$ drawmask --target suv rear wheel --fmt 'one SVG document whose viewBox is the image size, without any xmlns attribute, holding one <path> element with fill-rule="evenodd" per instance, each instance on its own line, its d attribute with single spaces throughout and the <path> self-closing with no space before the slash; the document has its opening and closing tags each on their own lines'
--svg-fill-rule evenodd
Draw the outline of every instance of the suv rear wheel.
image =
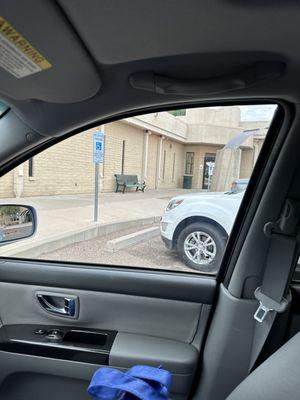
<svg viewBox="0 0 300 400">
<path fill-rule="evenodd" d="M 220 229 L 209 223 L 196 222 L 185 227 L 178 236 L 176 249 L 178 254 L 188 267 L 204 272 L 216 272 L 219 267 L 226 243 L 227 237 Z"/>
</svg>

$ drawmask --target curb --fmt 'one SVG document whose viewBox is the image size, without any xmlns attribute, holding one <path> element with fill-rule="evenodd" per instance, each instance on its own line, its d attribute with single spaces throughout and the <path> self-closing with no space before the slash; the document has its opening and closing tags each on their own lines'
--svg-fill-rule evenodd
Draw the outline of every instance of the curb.
<svg viewBox="0 0 300 400">
<path fill-rule="evenodd" d="M 36 242 L 15 243 L 7 246 L 10 248 L 0 248 L 0 257 L 13 257 L 36 258 L 40 256 L 41 254 L 55 251 L 71 244 L 80 242 L 107 235 L 115 232 L 137 227 L 147 226 L 160 221 L 160 217 L 156 216 L 157 217 L 151 217 L 134 220 L 130 220 L 112 223 L 102 224 L 98 224 L 63 234 L 53 236 L 48 239 L 37 240 Z"/>
<path fill-rule="evenodd" d="M 141 230 L 138 231 L 130 234 L 113 239 L 107 242 L 105 250 L 109 251 L 110 252 L 114 252 L 134 245 L 146 240 L 148 240 L 159 235 L 160 229 L 159 231 L 159 227 L 155 226 L 156 227 L 152 227 Z"/>
</svg>

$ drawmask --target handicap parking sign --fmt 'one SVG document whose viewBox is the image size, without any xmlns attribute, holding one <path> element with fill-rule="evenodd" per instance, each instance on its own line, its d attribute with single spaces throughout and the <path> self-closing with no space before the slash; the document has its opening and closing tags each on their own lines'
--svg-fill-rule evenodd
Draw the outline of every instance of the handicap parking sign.
<svg viewBox="0 0 300 400">
<path fill-rule="evenodd" d="M 94 163 L 103 163 L 104 153 L 104 133 L 99 131 L 97 132 L 95 132 L 93 138 L 93 157 Z"/>
<path fill-rule="evenodd" d="M 96 151 L 101 151 L 102 149 L 102 142 L 98 141 L 96 141 Z"/>
</svg>

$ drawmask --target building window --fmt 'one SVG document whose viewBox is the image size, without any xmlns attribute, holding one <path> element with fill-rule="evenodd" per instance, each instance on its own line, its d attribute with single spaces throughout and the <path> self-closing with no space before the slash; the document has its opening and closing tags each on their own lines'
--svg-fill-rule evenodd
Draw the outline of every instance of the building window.
<svg viewBox="0 0 300 400">
<path fill-rule="evenodd" d="M 125 158 L 125 148 L 126 142 L 127 141 L 123 140 L 122 145 L 122 154 L 121 169 L 121 174 L 124 174 L 124 170 Z"/>
<path fill-rule="evenodd" d="M 28 168 L 28 175 L 29 177 L 33 177 L 34 176 L 33 163 L 33 158 L 31 158 L 29 159 Z"/>
<path fill-rule="evenodd" d="M 165 179 L 165 175 L 166 161 L 166 150 L 164 150 L 163 157 L 163 169 L 162 176 L 163 180 Z"/>
<path fill-rule="evenodd" d="M 174 183 L 175 177 L 175 170 L 176 158 L 176 154 L 174 151 L 173 155 L 173 159 L 172 174 L 172 180 Z"/>
<path fill-rule="evenodd" d="M 185 173 L 185 174 L 190 175 L 194 174 L 193 173 L 194 167 L 194 152 L 187 152 L 186 155 Z"/>
</svg>

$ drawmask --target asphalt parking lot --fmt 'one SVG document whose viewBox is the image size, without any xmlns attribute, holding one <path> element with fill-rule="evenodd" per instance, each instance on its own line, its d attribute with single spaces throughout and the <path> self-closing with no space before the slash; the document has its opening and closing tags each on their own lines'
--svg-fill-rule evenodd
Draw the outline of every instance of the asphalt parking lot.
<svg viewBox="0 0 300 400">
<path fill-rule="evenodd" d="M 110 252 L 105 248 L 108 241 L 137 231 L 137 229 L 129 229 L 113 234 L 69 245 L 63 248 L 50 253 L 44 253 L 38 258 L 59 261 L 69 261 L 124 266 L 131 266 L 145 268 L 162 269 L 166 269 L 174 271 L 182 271 L 197 272 L 186 267 L 180 260 L 175 252 L 167 249 L 163 243 L 159 235 L 150 239 L 114 252 Z"/>
</svg>

